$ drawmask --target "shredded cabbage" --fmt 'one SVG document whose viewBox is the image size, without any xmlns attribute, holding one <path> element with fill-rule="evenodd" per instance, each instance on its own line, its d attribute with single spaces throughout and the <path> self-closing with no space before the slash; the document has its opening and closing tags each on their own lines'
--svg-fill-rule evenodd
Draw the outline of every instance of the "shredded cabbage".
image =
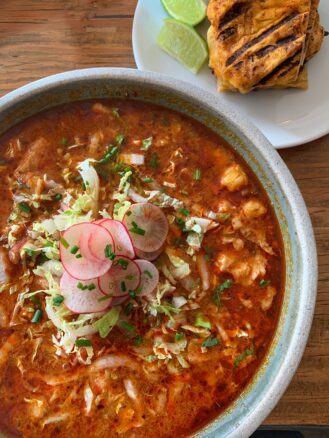
<svg viewBox="0 0 329 438">
<path fill-rule="evenodd" d="M 55 225 L 59 231 L 63 231 L 70 227 L 70 226 L 83 222 L 89 222 L 93 220 L 93 212 L 90 210 L 85 214 L 82 213 L 82 210 L 75 210 L 74 207 L 71 209 L 65 210 L 65 211 L 57 215 L 53 218 Z"/>
<path fill-rule="evenodd" d="M 121 309 L 120 307 L 113 307 L 111 310 L 95 322 L 93 323 L 93 327 L 97 330 L 102 338 L 105 338 L 113 328 L 117 322 L 118 321 Z"/>
<path fill-rule="evenodd" d="M 99 214 L 102 218 L 107 219 L 112 219 L 111 215 L 107 212 L 108 211 L 104 209 L 100 211 L 99 210 Z"/>
<path fill-rule="evenodd" d="M 98 211 L 97 207 L 99 198 L 99 178 L 97 173 L 91 163 L 96 161 L 88 159 L 80 163 L 77 168 L 83 180 L 85 188 L 86 193 L 91 199 L 93 203 L 93 207 L 94 213 Z"/>
<path fill-rule="evenodd" d="M 184 260 L 176 255 L 175 255 L 173 250 L 167 247 L 166 252 L 166 253 L 172 265 L 171 269 L 170 270 L 172 274 L 175 279 L 181 279 L 189 275 L 191 271 L 190 268 L 189 264 Z"/>
<path fill-rule="evenodd" d="M 131 202 L 127 201 L 123 201 L 115 204 L 114 207 L 113 215 L 114 219 L 119 220 L 121 221 L 123 218 L 125 214 L 131 205 Z"/>
<path fill-rule="evenodd" d="M 171 207 L 175 209 L 176 210 L 180 209 L 184 207 L 184 203 L 183 202 L 164 193 L 157 190 L 153 191 L 145 191 L 145 192 L 148 196 L 147 201 L 153 203 L 162 208 Z"/>
<path fill-rule="evenodd" d="M 186 349 L 187 343 L 187 341 L 185 337 L 184 338 L 178 341 L 173 343 L 163 342 L 161 338 L 156 340 L 154 345 L 153 350 L 158 359 L 162 360 L 166 359 L 170 359 L 172 358 L 172 354 L 178 355 L 179 354 Z"/>
<path fill-rule="evenodd" d="M 126 212 L 131 205 L 131 202 L 127 200 L 130 186 L 130 178 L 133 172 L 129 170 L 129 171 L 125 172 L 123 176 L 121 177 L 118 189 L 118 191 L 113 194 L 113 199 L 118 201 L 114 206 L 113 217 L 117 220 L 122 220 Z"/>
</svg>

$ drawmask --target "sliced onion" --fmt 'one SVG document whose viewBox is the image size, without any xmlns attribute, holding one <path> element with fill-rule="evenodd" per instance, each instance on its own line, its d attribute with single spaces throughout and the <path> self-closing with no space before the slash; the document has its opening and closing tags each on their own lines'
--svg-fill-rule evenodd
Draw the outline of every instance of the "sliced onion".
<svg viewBox="0 0 329 438">
<path fill-rule="evenodd" d="M 178 308 L 182 307 L 187 303 L 187 299 L 183 296 L 175 296 L 172 298 L 172 302 L 174 306 L 174 307 Z"/>
<path fill-rule="evenodd" d="M 136 256 L 140 258 L 145 260 L 152 261 L 156 259 L 160 256 L 163 251 L 163 247 L 162 247 L 156 251 L 150 252 L 146 252 L 138 249 L 134 250 L 136 251 Z"/>
<path fill-rule="evenodd" d="M 166 240 L 169 228 L 167 218 L 159 207 L 149 203 L 138 203 L 130 206 L 123 219 L 123 222 L 126 226 L 131 236 L 135 248 L 143 251 L 150 252 L 156 251 L 161 248 L 165 241 Z"/>
<path fill-rule="evenodd" d="M 145 161 L 145 158 L 143 154 L 125 153 L 127 154 L 120 154 L 120 159 L 125 163 L 130 165 L 134 165 L 138 166 L 139 165 L 143 165 Z"/>
<path fill-rule="evenodd" d="M 65 270 L 73 277 L 80 280 L 89 280 L 100 276 L 109 270 L 113 261 L 105 257 L 105 249 L 107 245 L 113 246 L 113 240 L 109 232 L 104 228 L 96 224 L 84 222 L 70 227 L 64 232 L 60 244 L 60 256 Z M 92 251 L 91 253 L 90 241 L 92 235 Z M 77 252 L 75 252 L 77 246 Z"/>
<path fill-rule="evenodd" d="M 103 294 L 107 295 L 111 295 L 117 297 L 127 297 L 129 291 L 133 291 L 139 287 L 141 279 L 141 274 L 140 269 L 136 262 L 126 257 L 121 256 L 117 256 L 113 265 L 110 270 L 98 279 L 98 283 L 99 287 Z"/>
<path fill-rule="evenodd" d="M 113 354 L 101 357 L 96 360 L 90 368 L 91 371 L 95 371 L 104 369 L 109 368 L 113 368 L 126 367 L 135 370 L 139 370 L 140 366 L 136 360 L 136 359 L 124 354 Z"/>
<path fill-rule="evenodd" d="M 128 195 L 130 199 L 134 202 L 139 203 L 144 203 L 148 202 L 148 198 L 142 196 L 132 189 L 130 188 L 128 192 Z"/>
<path fill-rule="evenodd" d="M 138 296 L 145 296 L 151 294 L 159 283 L 159 272 L 155 265 L 150 262 L 146 260 L 136 260 L 136 264 L 139 266 L 141 273 L 141 281 L 140 285 L 141 291 Z"/>
<path fill-rule="evenodd" d="M 71 276 L 66 271 L 61 278 L 60 285 L 61 292 L 64 297 L 64 304 L 71 312 L 80 314 L 87 313 L 96 313 L 104 311 L 111 304 L 111 300 L 101 300 L 104 296 L 98 287 L 97 279 L 85 281 L 78 280 Z M 92 290 L 83 290 L 77 286 L 79 285 L 86 286 L 94 285 L 96 287 Z"/>
<path fill-rule="evenodd" d="M 103 220 L 96 221 L 99 225 L 105 228 L 109 231 L 113 238 L 115 247 L 114 247 L 113 251 L 117 255 L 121 255 L 127 257 L 131 259 L 135 258 L 135 253 L 131 237 L 125 225 L 121 222 L 116 220 L 110 219 L 101 219 Z"/>
</svg>

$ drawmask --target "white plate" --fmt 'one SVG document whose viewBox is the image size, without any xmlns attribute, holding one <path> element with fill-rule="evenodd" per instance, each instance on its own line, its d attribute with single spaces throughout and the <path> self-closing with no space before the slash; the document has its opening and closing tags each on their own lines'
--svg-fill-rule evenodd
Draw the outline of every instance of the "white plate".
<svg viewBox="0 0 329 438">
<path fill-rule="evenodd" d="M 323 136 L 329 132 L 329 36 L 324 41 L 321 51 L 309 63 L 309 87 L 308 91 L 298 90 L 275 90 L 259 91 L 245 95 L 230 93 L 218 93 L 219 98 L 232 104 L 251 119 L 277 149 L 299 145 Z M 193 83 L 211 92 L 217 93 L 215 79 L 206 65 L 197 75 L 192 74 L 178 62 L 170 57 L 156 45 L 156 38 L 162 25 L 162 21 L 167 15 L 159 0 L 139 0 L 135 13 L 133 28 L 133 48 L 136 64 L 139 69 L 164 73 Z M 320 7 L 321 22 L 329 31 L 329 9 L 328 0 L 322 0 Z M 198 29 L 205 36 L 209 24 L 206 20 Z"/>
</svg>

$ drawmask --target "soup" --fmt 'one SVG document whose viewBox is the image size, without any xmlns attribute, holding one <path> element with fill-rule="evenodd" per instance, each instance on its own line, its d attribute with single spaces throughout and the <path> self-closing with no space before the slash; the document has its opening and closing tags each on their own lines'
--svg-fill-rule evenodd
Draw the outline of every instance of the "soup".
<svg viewBox="0 0 329 438">
<path fill-rule="evenodd" d="M 269 200 L 253 173 L 218 135 L 190 118 L 164 108 L 130 100 L 99 100 L 78 102 L 54 108 L 25 121 L 0 138 L 1 208 L 0 397 L 0 429 L 9 436 L 78 437 L 152 437 L 187 436 L 209 422 L 231 404 L 251 380 L 267 352 L 277 325 L 284 285 L 284 254 L 279 228 Z"/>
</svg>

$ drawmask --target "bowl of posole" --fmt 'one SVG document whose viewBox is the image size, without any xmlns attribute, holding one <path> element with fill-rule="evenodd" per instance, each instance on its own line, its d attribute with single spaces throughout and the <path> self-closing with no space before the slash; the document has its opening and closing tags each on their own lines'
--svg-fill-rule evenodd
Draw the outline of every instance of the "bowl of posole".
<svg viewBox="0 0 329 438">
<path fill-rule="evenodd" d="M 285 289 L 281 313 L 276 333 L 266 357 L 252 381 L 226 411 L 194 435 L 200 437 L 240 438 L 249 436 L 269 414 L 280 398 L 287 387 L 299 363 L 305 347 L 311 325 L 316 297 L 317 271 L 317 263 L 316 250 L 312 227 L 304 202 L 296 184 L 281 158 L 258 129 L 225 104 L 219 102 L 215 96 L 189 84 L 158 74 L 126 69 L 99 68 L 74 71 L 56 75 L 34 82 L 6 95 L 0 99 L 0 135 L 19 122 L 44 110 L 63 103 L 93 98 L 129 98 L 158 104 L 187 115 L 204 124 L 226 139 L 232 147 L 246 162 L 254 172 L 266 191 L 276 213 L 283 238 L 286 263 Z"/>
</svg>

